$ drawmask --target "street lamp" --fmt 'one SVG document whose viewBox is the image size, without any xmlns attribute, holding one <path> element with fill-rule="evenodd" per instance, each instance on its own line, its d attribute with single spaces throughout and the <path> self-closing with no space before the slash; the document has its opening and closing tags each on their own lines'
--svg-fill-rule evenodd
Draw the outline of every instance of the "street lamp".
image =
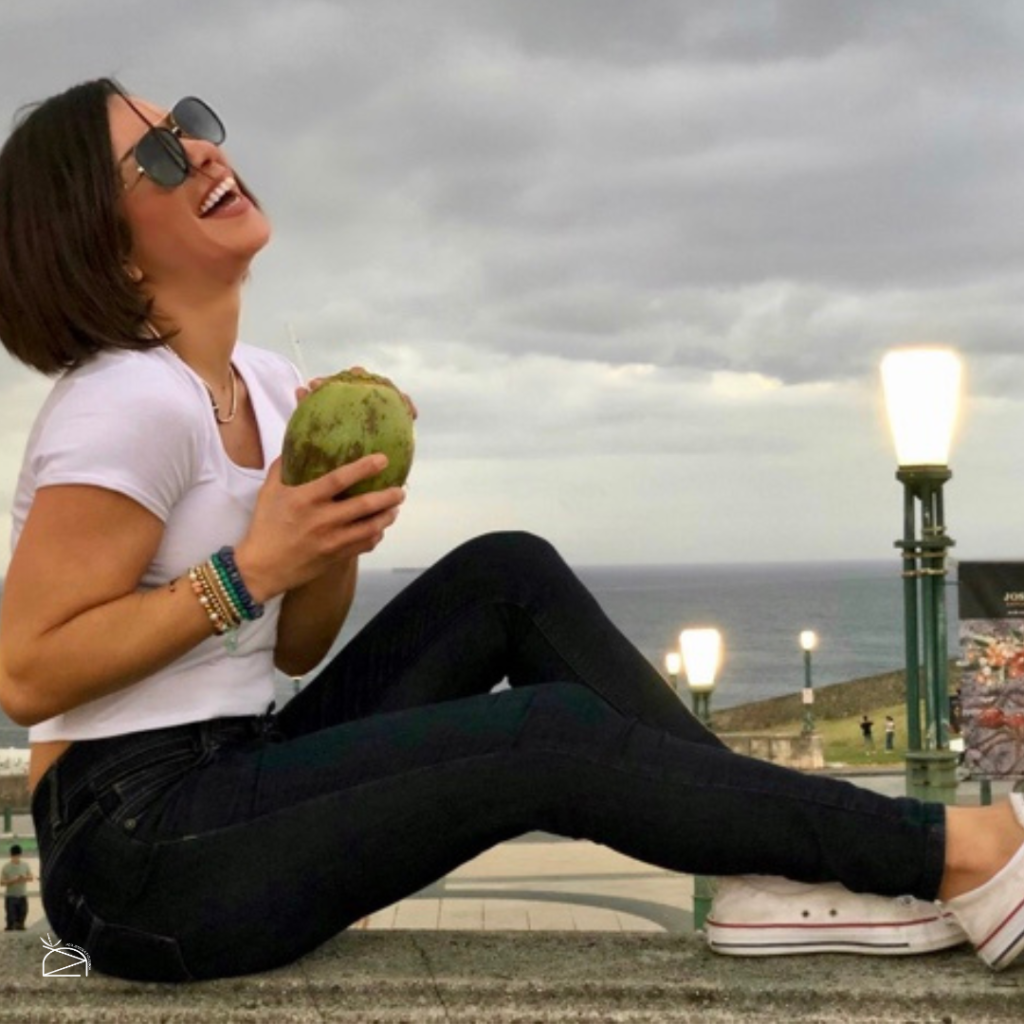
<svg viewBox="0 0 1024 1024">
<path fill-rule="evenodd" d="M 707 728 L 711 728 L 710 700 L 722 658 L 722 639 L 720 631 L 714 628 L 689 628 L 681 631 L 679 639 L 682 660 L 692 698 L 694 714 Z M 711 878 L 704 875 L 694 875 L 693 908 L 694 928 L 699 931 L 704 928 L 714 897 L 714 884 Z"/>
<path fill-rule="evenodd" d="M 818 642 L 817 634 L 811 630 L 803 630 L 799 635 L 799 643 L 803 651 L 804 669 L 804 687 L 802 695 L 802 701 L 804 710 L 803 725 L 803 733 L 808 736 L 814 732 L 815 726 L 813 709 L 814 695 L 812 680 L 812 653 Z"/>
<path fill-rule="evenodd" d="M 707 726 L 711 726 L 710 700 L 715 684 L 716 675 L 721 662 L 722 644 L 720 631 L 713 628 L 687 628 L 680 633 L 680 648 L 688 686 L 691 692 L 693 711 L 697 718 Z"/>
<path fill-rule="evenodd" d="M 682 659 L 681 654 L 677 651 L 670 651 L 665 656 L 665 667 L 669 682 L 674 692 L 678 695 L 678 681 L 682 664 Z"/>
<path fill-rule="evenodd" d="M 896 477 L 904 486 L 904 534 L 894 545 L 902 550 L 906 652 L 907 754 L 907 795 L 950 804 L 956 801 L 956 753 L 949 750 L 948 652 L 945 594 L 946 550 L 955 543 L 946 535 L 942 487 L 952 477 L 948 462 L 959 397 L 962 364 L 956 354 L 948 349 L 916 348 L 889 352 L 883 360 L 881 370 L 887 410 L 896 448 L 898 467 Z"/>
</svg>

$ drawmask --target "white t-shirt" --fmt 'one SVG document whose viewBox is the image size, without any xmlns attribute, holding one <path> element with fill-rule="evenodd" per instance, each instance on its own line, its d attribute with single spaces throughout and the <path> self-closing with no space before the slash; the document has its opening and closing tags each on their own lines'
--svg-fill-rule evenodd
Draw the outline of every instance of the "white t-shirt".
<svg viewBox="0 0 1024 1024">
<path fill-rule="evenodd" d="M 56 382 L 30 433 L 13 505 L 12 547 L 16 545 L 37 489 L 58 484 L 90 484 L 126 494 L 158 517 L 166 527 L 158 551 L 141 580 L 141 589 L 161 587 L 226 544 L 235 545 L 245 534 L 266 469 L 242 468 L 229 459 L 221 442 L 208 395 L 199 377 L 169 349 L 102 353 Z M 233 642 L 214 635 L 165 668 L 135 684 L 31 727 L 30 741 L 97 738 L 218 717 L 263 713 L 273 698 L 273 654 L 281 598 L 267 602 L 264 617 L 241 625 Z M 280 453 L 285 426 L 294 406 L 299 374 L 287 360 L 272 353 L 239 344 L 232 359 L 251 396 L 267 465 Z"/>
</svg>

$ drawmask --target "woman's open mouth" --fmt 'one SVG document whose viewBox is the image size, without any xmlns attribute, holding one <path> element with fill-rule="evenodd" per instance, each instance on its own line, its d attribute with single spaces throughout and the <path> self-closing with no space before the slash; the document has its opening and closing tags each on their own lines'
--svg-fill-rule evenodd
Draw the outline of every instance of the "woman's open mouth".
<svg viewBox="0 0 1024 1024">
<path fill-rule="evenodd" d="M 226 209 L 242 198 L 236 182 L 233 177 L 227 177 L 213 188 L 202 202 L 198 215 L 203 218 Z"/>
</svg>

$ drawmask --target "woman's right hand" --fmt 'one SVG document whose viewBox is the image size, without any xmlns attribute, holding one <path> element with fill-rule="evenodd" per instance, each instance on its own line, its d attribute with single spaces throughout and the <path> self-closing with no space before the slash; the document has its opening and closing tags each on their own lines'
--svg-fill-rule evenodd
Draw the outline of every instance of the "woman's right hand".
<svg viewBox="0 0 1024 1024">
<path fill-rule="evenodd" d="M 387 465 L 386 455 L 376 453 L 344 465 L 309 483 L 289 487 L 281 481 L 280 459 L 275 460 L 260 491 L 248 533 L 236 546 L 235 557 L 240 573 L 254 599 L 261 602 L 299 586 L 346 561 L 373 550 L 396 519 L 406 493 L 397 487 L 344 498 L 335 498 L 358 482 L 381 472 Z"/>
</svg>

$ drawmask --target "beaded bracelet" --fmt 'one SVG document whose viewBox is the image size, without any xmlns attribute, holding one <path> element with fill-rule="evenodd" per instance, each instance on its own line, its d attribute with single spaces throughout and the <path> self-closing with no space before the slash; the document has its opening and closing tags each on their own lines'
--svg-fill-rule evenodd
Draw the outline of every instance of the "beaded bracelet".
<svg viewBox="0 0 1024 1024">
<path fill-rule="evenodd" d="M 211 557 L 211 561 L 218 571 L 222 570 L 226 578 L 226 583 L 232 594 L 237 598 L 245 619 L 252 620 L 260 618 L 264 613 L 265 609 L 263 604 L 255 601 L 245 584 L 235 560 L 233 547 L 223 546 L 216 554 Z"/>
<path fill-rule="evenodd" d="M 222 635 L 237 627 L 238 622 L 232 620 L 231 614 L 225 609 L 208 578 L 203 570 L 203 566 L 195 566 L 188 571 L 188 575 L 192 589 L 210 620 L 215 634 Z"/>
<path fill-rule="evenodd" d="M 223 618 L 234 628 L 241 624 L 243 618 L 236 603 L 222 585 L 210 561 L 198 567 L 199 574 L 204 584 L 205 591 L 211 599 Z"/>
<path fill-rule="evenodd" d="M 192 589 L 209 617 L 215 633 L 220 636 L 236 631 L 243 621 L 251 621 L 264 615 L 264 605 L 255 601 L 245 585 L 234 559 L 233 548 L 223 547 L 207 561 L 189 569 L 188 574 Z"/>
<path fill-rule="evenodd" d="M 230 603 L 240 619 L 245 620 L 250 619 L 243 601 L 225 569 L 216 556 L 212 556 L 206 564 L 214 577 L 226 600 Z"/>
</svg>

